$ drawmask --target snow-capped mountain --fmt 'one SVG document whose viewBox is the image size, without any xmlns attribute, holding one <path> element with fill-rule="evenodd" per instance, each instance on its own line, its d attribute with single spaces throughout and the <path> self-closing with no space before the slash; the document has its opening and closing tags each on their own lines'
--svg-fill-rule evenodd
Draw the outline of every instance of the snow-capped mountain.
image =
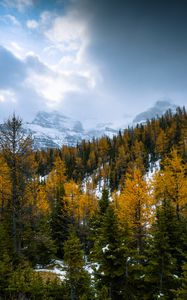
<svg viewBox="0 0 187 300">
<path fill-rule="evenodd" d="M 51 113 L 41 111 L 37 113 L 37 114 L 32 122 L 33 125 L 40 125 L 41 127 L 48 128 L 52 128 L 61 131 L 69 131 L 82 132 L 83 130 L 83 128 L 81 122 L 79 121 L 74 120 L 64 115 L 60 114 L 56 111 L 54 111 Z"/>
<path fill-rule="evenodd" d="M 124 120 L 123 125 L 119 126 L 112 123 L 98 123 L 93 127 L 85 130 L 83 124 L 79 121 L 63 115 L 56 111 L 50 113 L 42 111 L 38 112 L 34 119 L 31 123 L 26 123 L 24 126 L 27 133 L 31 134 L 34 140 L 34 146 L 36 149 L 57 148 L 61 147 L 62 145 L 75 146 L 84 139 L 85 140 L 90 140 L 101 137 L 105 135 L 111 137 L 118 134 L 119 130 L 125 128 L 129 125 L 135 126 L 138 123 L 145 123 L 147 119 L 160 116 L 165 113 L 169 109 L 176 111 L 176 105 L 172 104 L 168 101 L 157 101 L 154 106 L 146 111 L 139 114 L 134 118 L 133 123 L 129 118 L 128 123 Z"/>
<path fill-rule="evenodd" d="M 173 112 L 175 111 L 177 106 L 174 104 L 173 104 L 168 100 L 158 100 L 154 105 L 154 106 L 143 112 L 139 114 L 134 118 L 133 123 L 134 124 L 141 123 L 145 123 L 146 121 L 156 117 L 159 117 L 164 114 L 167 110 L 171 109 L 172 113 Z"/>
<path fill-rule="evenodd" d="M 34 119 L 31 123 L 26 123 L 24 126 L 26 132 L 32 136 L 34 141 L 34 147 L 38 149 L 53 148 L 58 148 L 63 145 L 76 146 L 76 144 L 80 142 L 84 139 L 86 140 L 90 140 L 94 137 L 97 138 L 106 135 L 111 137 L 115 134 L 117 134 L 118 130 L 108 126 L 112 124 L 105 123 L 96 125 L 94 129 L 85 130 L 81 122 L 61 114 L 56 111 L 50 113 L 41 111 L 37 113 Z"/>
</svg>

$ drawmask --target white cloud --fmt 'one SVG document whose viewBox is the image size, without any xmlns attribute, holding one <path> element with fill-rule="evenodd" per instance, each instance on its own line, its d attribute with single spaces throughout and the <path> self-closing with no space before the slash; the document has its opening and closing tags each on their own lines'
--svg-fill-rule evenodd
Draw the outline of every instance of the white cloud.
<svg viewBox="0 0 187 300">
<path fill-rule="evenodd" d="M 86 79 L 80 76 L 82 75 L 74 74 L 70 74 L 54 73 L 48 74 L 42 73 L 44 74 L 38 74 L 35 72 L 30 72 L 30 74 L 26 81 L 26 84 L 34 89 L 40 97 L 45 98 L 47 103 L 46 103 L 48 107 L 54 108 L 58 106 L 60 104 L 62 104 L 65 97 L 68 93 L 75 92 L 80 92 L 83 86 L 87 86 L 85 84 Z"/>
<path fill-rule="evenodd" d="M 76 11 L 68 11 L 66 15 L 53 18 L 53 22 L 50 27 L 44 30 L 44 34 L 47 38 L 49 42 L 49 46 L 45 47 L 43 51 L 44 55 L 48 55 L 49 59 L 55 56 L 58 57 L 57 63 L 51 66 L 55 72 L 61 72 L 64 74 L 70 73 L 78 77 L 84 78 L 86 87 L 91 89 L 95 88 L 98 82 L 100 83 L 102 79 L 100 72 L 98 67 L 94 65 L 91 61 L 87 59 L 87 50 L 89 46 L 90 39 L 86 21 L 79 18 Z M 47 19 L 49 16 L 47 13 Z"/>
<path fill-rule="evenodd" d="M 7 102 L 11 103 L 9 102 L 15 103 L 16 101 L 16 97 L 14 92 L 10 90 L 1 90 L 0 88 L 0 102 Z"/>
<path fill-rule="evenodd" d="M 33 5 L 33 0 L 4 0 L 3 3 L 3 5 L 9 8 L 15 8 L 19 11 L 22 12 L 28 7 Z"/>
<path fill-rule="evenodd" d="M 20 26 L 20 22 L 18 21 L 16 17 L 10 14 L 6 14 L 6 15 L 0 17 L 0 20 L 3 21 L 6 25 L 10 24 L 11 25 L 17 26 L 19 27 Z"/>
<path fill-rule="evenodd" d="M 88 34 L 86 29 L 86 25 L 83 21 L 76 19 L 76 17 L 71 13 L 61 17 L 56 17 L 54 20 L 52 27 L 48 30 L 46 30 L 45 34 L 48 39 L 62 51 L 80 51 L 83 46 L 84 48 L 85 42 L 87 45 L 88 39 Z"/>
<path fill-rule="evenodd" d="M 8 95 L 4 92 L 0 93 L 0 99 L 1 107 L 7 107 L 8 111 L 13 106 L 13 100 L 16 99 L 15 105 L 17 110 L 21 112 L 25 111 L 29 113 L 34 112 L 40 109 L 63 109 L 71 98 L 70 110 L 76 110 L 75 105 L 77 97 L 81 99 L 82 95 L 89 95 L 89 92 L 96 93 L 97 85 L 101 78 L 100 73 L 96 66 L 88 59 L 86 54 L 89 43 L 89 36 L 86 22 L 77 17 L 75 13 L 69 11 L 63 16 L 57 16 L 55 12 L 44 11 L 40 16 L 39 20 L 30 19 L 26 21 L 26 26 L 17 27 L 14 33 L 10 26 L 4 35 L 2 45 L 14 55 L 15 66 L 10 60 L 10 65 L 14 69 L 11 73 L 10 80 L 2 83 L 2 89 L 9 89 L 15 92 L 9 96 L 12 102 L 8 101 Z M 33 30 L 28 33 L 28 29 L 37 29 L 37 31 Z M 36 31 L 40 38 L 35 38 Z M 4 74 L 1 72 L 3 79 Z"/>
<path fill-rule="evenodd" d="M 13 41 L 11 42 L 10 43 L 10 47 L 8 47 L 6 48 L 10 50 L 8 51 L 12 51 L 16 57 L 20 58 L 18 59 L 22 59 L 22 56 L 23 58 L 25 52 L 23 48 L 19 45 L 20 44 L 14 41 Z"/>
<path fill-rule="evenodd" d="M 39 25 L 37 21 L 35 20 L 28 20 L 26 23 L 27 27 L 30 29 L 36 29 L 38 26 Z"/>
</svg>

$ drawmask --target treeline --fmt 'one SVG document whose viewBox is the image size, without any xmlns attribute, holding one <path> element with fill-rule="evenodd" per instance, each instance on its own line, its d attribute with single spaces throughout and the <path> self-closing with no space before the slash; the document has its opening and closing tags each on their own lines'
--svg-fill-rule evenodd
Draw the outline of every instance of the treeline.
<svg viewBox="0 0 187 300">
<path fill-rule="evenodd" d="M 175 114 L 168 110 L 162 117 L 149 120 L 144 124 L 139 124 L 134 127 L 130 127 L 121 132 L 116 136 L 111 139 L 106 136 L 99 139 L 94 139 L 91 141 L 84 141 L 75 147 L 63 146 L 61 150 L 50 149 L 47 151 L 41 151 L 36 153 L 36 159 L 39 164 L 39 173 L 44 175 L 49 173 L 53 165 L 55 157 L 59 156 L 64 161 L 66 169 L 66 174 L 68 179 L 72 179 L 77 182 L 81 182 L 85 177 L 91 175 L 96 183 L 100 177 L 104 177 L 109 186 L 110 189 L 114 190 L 119 188 L 124 179 L 125 173 L 132 169 L 135 165 L 141 169 L 145 173 L 154 162 L 168 154 L 174 145 L 178 152 L 185 161 L 187 158 L 187 114 L 185 108 L 178 107 Z"/>
<path fill-rule="evenodd" d="M 184 108 L 178 108 L 174 115 L 169 110 L 163 117 L 149 121 L 144 125 L 138 125 L 134 128 L 129 128 L 112 139 L 106 137 L 90 142 L 83 142 L 75 148 L 65 146 L 60 150 L 32 151 L 32 138 L 24 135 L 21 120 L 13 115 L 0 129 L 0 299 L 91 299 L 169 299 L 186 299 L 187 291 L 187 264 L 186 260 L 187 238 L 187 134 L 187 115 Z M 58 259 L 63 261 L 65 275 L 62 280 L 56 275 L 37 271 L 38 266 L 52 265 Z M 145 176 L 146 172 L 159 160 L 161 167 L 150 181 Z M 102 197 L 98 199 L 96 189 L 100 185 Z"/>
</svg>

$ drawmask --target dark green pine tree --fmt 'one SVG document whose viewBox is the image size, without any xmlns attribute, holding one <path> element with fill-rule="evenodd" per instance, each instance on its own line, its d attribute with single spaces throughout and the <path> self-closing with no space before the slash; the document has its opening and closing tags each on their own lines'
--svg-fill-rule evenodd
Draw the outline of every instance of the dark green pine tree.
<svg viewBox="0 0 187 300">
<path fill-rule="evenodd" d="M 40 272 L 36 272 L 28 265 L 26 261 L 23 262 L 23 263 L 17 266 L 9 280 L 9 284 L 6 290 L 7 290 L 8 297 L 4 299 L 46 299 L 45 291 L 44 286 L 45 283 L 39 273 Z"/>
<path fill-rule="evenodd" d="M 9 234 L 12 239 L 12 248 L 14 253 L 15 261 L 15 265 L 20 258 L 21 258 L 23 254 L 23 250 L 26 246 L 24 243 L 24 219 L 28 212 L 26 208 L 27 199 L 25 196 L 27 189 L 27 185 L 30 181 L 35 171 L 32 156 L 32 140 L 30 136 L 25 135 L 22 125 L 22 120 L 14 114 L 0 127 L 0 146 L 1 154 L 8 167 L 8 172 L 10 176 L 9 199 L 7 207 L 8 207 L 8 211 L 6 211 L 10 223 Z"/>
<path fill-rule="evenodd" d="M 176 295 L 175 299 L 178 300 L 186 300 L 187 296 L 187 263 L 185 263 L 183 267 L 183 272 L 181 278 L 181 287 L 176 291 Z"/>
<path fill-rule="evenodd" d="M 9 256 L 7 256 L 9 255 L 5 253 L 1 256 L 0 261 L 0 299 L 8 299 L 7 286 L 8 288 L 9 281 L 13 273 L 13 267 Z"/>
<path fill-rule="evenodd" d="M 110 202 L 109 201 L 109 192 L 105 187 L 102 192 L 102 196 L 98 203 L 99 203 L 99 209 L 96 214 L 92 217 L 91 218 L 89 222 L 89 237 L 88 235 L 89 242 L 89 246 L 88 248 L 89 252 L 92 252 L 91 248 L 92 249 L 98 237 L 100 230 L 102 226 L 103 218 L 106 212 Z"/>
<path fill-rule="evenodd" d="M 24 249 L 23 253 L 26 259 L 34 266 L 37 264 L 43 265 L 44 266 L 50 263 L 51 259 L 53 259 L 55 255 L 56 251 L 55 243 L 54 242 L 51 236 L 49 221 L 48 217 L 41 214 L 26 223 L 25 228 L 25 241 L 27 245 L 28 246 Z"/>
<path fill-rule="evenodd" d="M 102 192 L 102 196 L 99 202 L 99 207 L 100 211 L 99 211 L 101 215 L 105 214 L 109 205 L 109 192 L 105 187 Z"/>
<path fill-rule="evenodd" d="M 0 218 L 0 260 L 2 256 L 3 257 L 4 254 L 7 255 L 12 259 L 13 259 L 13 249 L 12 244 L 11 237 L 9 233 L 10 224 L 9 215 L 10 214 L 6 213 L 5 216 Z"/>
<path fill-rule="evenodd" d="M 67 290 L 67 294 L 65 299 L 78 300 L 86 300 L 93 299 L 91 286 L 91 282 L 90 277 L 87 271 L 85 270 L 84 265 L 83 252 L 81 249 L 81 244 L 79 239 L 73 227 L 72 229 L 71 227 L 70 232 L 67 241 L 65 241 L 64 246 L 64 259 L 66 274 L 65 283 Z"/>
<path fill-rule="evenodd" d="M 93 253 L 94 260 L 98 263 L 98 267 L 95 271 L 96 285 L 99 300 L 103 296 L 101 296 L 105 290 L 105 296 L 110 299 L 129 299 L 129 292 L 130 272 L 129 263 L 131 252 L 129 248 L 130 243 L 129 242 L 130 240 L 126 230 L 126 235 L 120 230 L 116 214 L 112 205 L 109 205 L 101 223 L 101 227 L 95 240 L 95 243 Z M 107 290 L 107 296 L 106 295 Z"/>
<path fill-rule="evenodd" d="M 182 272 L 182 268 L 185 263 L 186 263 L 187 259 L 187 255 L 186 251 L 187 247 L 187 219 L 185 215 L 183 215 L 179 214 L 174 211 L 173 216 L 173 220 L 171 217 L 168 221 L 168 224 L 169 242 L 172 256 L 176 259 L 177 268 L 176 273 L 176 275 L 180 277 Z"/>
<path fill-rule="evenodd" d="M 55 244 L 57 251 L 57 255 L 59 258 L 63 258 L 64 252 L 64 243 L 67 239 L 69 231 L 69 227 L 72 222 L 72 218 L 68 210 L 64 199 L 64 195 L 65 193 L 63 184 L 59 186 L 57 190 L 56 199 L 51 216 L 51 222 L 50 222 L 52 237 L 55 242 Z"/>
<path fill-rule="evenodd" d="M 145 269 L 145 276 L 144 280 L 147 290 L 145 299 L 156 299 L 160 296 L 160 299 L 174 299 L 174 295 L 173 291 L 176 290 L 179 285 L 178 274 L 178 269 L 177 260 L 175 256 L 175 251 L 174 247 L 180 247 L 177 242 L 173 245 L 172 236 L 176 238 L 177 232 L 177 228 L 176 224 L 177 220 L 174 209 L 171 205 L 169 201 L 164 201 L 162 206 L 158 207 L 157 212 L 157 219 L 155 224 L 153 228 L 152 236 L 147 240 L 148 249 L 147 250 L 148 259 L 148 263 Z"/>
</svg>

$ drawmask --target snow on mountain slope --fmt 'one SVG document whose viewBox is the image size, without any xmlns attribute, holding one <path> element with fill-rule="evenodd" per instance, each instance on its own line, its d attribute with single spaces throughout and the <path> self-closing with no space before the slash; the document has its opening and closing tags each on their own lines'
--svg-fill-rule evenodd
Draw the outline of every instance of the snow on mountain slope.
<svg viewBox="0 0 187 300">
<path fill-rule="evenodd" d="M 60 131 L 69 130 L 69 131 L 82 132 L 83 130 L 83 128 L 81 122 L 70 118 L 64 115 L 59 114 L 57 111 L 50 113 L 39 111 L 31 124 L 35 125 L 35 124 L 45 128 L 49 128 L 56 129 Z"/>
<path fill-rule="evenodd" d="M 62 145 L 75 146 L 84 139 L 89 140 L 93 139 L 93 137 L 98 138 L 104 135 L 111 137 L 119 132 L 108 125 L 110 124 L 98 124 L 95 128 L 91 129 L 84 130 L 83 126 L 81 122 L 60 114 L 56 111 L 49 113 L 40 111 L 31 123 L 26 123 L 24 126 L 26 132 L 32 136 L 34 141 L 34 147 L 37 149 L 54 148 L 58 148 L 62 146 Z"/>
<path fill-rule="evenodd" d="M 73 119 L 64 115 L 63 115 L 56 111 L 50 113 L 41 111 L 37 113 L 34 119 L 31 123 L 26 123 L 24 126 L 27 133 L 31 134 L 34 140 L 34 145 L 35 149 L 58 148 L 62 146 L 62 145 L 75 146 L 83 140 L 91 140 L 94 138 L 99 138 L 105 135 L 111 138 L 115 135 L 117 135 L 120 129 L 125 129 L 129 125 L 134 126 L 138 123 L 145 123 L 147 119 L 149 119 L 160 116 L 166 112 L 166 110 L 170 109 L 174 112 L 176 109 L 176 105 L 171 104 L 169 101 L 163 100 L 165 101 L 157 101 L 153 107 L 144 112 L 139 114 L 134 118 L 133 122 L 129 119 L 125 120 L 121 126 L 119 125 L 119 121 L 115 123 L 110 122 L 104 123 L 97 123 L 90 128 L 84 129 L 83 124 L 79 121 Z"/>
<path fill-rule="evenodd" d="M 76 145 L 76 143 L 81 141 L 82 139 L 86 137 L 81 122 L 72 119 L 60 114 L 56 111 L 51 113 L 42 112 L 40 111 L 31 123 L 26 123 L 24 127 L 26 128 L 27 133 L 31 134 L 34 140 L 34 144 L 35 148 L 58 148 L 63 145 Z"/>
</svg>

